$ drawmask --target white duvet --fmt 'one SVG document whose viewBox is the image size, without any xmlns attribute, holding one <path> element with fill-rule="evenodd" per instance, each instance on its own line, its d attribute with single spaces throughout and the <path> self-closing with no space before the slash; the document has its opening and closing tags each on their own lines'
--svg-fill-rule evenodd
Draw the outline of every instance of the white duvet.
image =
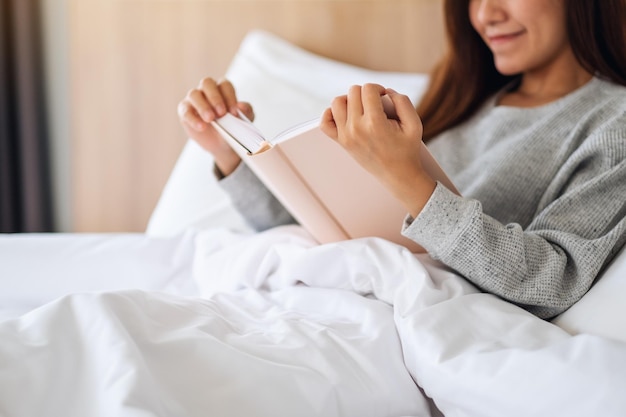
<svg viewBox="0 0 626 417">
<path fill-rule="evenodd" d="M 604 416 L 626 416 L 626 343 L 597 336 L 571 336 L 560 328 L 492 296 L 479 293 L 465 281 L 425 256 L 414 256 L 401 247 L 375 238 L 318 246 L 299 227 L 289 226 L 254 235 L 215 229 L 164 240 L 141 237 L 56 237 L 44 242 L 34 237 L 1 239 L 3 300 L 16 299 L 9 293 L 40 294 L 43 305 L 21 316 L 0 321 L 0 416 L 436 416 L 430 397 L 445 416 Z M 40 251 L 62 239 L 67 263 L 51 254 L 48 262 L 58 262 L 56 276 L 71 294 L 55 298 L 37 274 L 19 275 L 19 270 L 7 268 L 25 245 Z M 71 264 L 72 243 L 94 249 Z M 45 263 L 29 268 L 45 271 Z M 117 254 L 115 265 L 100 260 L 112 259 Z"/>
</svg>

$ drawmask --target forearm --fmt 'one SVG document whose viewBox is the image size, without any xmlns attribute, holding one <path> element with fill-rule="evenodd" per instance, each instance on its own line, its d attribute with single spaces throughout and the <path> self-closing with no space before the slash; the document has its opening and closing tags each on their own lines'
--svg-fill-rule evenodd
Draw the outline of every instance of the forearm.
<svg viewBox="0 0 626 417">
<path fill-rule="evenodd" d="M 521 306 L 543 318 L 549 318 L 565 310 L 581 298 L 591 286 L 598 274 L 614 252 L 616 247 L 623 244 L 626 231 L 626 220 L 614 223 L 612 227 L 596 236 L 586 236 L 557 228 L 531 227 L 526 230 L 515 224 L 504 225 L 483 213 L 481 205 L 477 201 L 461 198 L 438 186 L 431 199 L 419 217 L 405 227 L 403 233 L 425 247 L 431 255 L 453 268 L 483 290 L 492 293 Z"/>
</svg>

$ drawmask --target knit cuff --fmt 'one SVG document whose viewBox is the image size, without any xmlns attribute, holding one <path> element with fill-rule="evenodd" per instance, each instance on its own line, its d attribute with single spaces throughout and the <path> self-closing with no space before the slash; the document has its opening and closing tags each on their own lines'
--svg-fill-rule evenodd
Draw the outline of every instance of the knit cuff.
<svg viewBox="0 0 626 417">
<path fill-rule="evenodd" d="M 402 230 L 402 234 L 423 246 L 433 258 L 440 259 L 444 258 L 446 254 L 452 251 L 458 238 L 472 221 L 473 215 L 480 204 L 476 201 L 461 197 L 448 190 L 444 185 L 438 182 L 435 190 L 421 213 L 414 219 L 410 216 L 406 217 Z"/>
<path fill-rule="evenodd" d="M 245 163 L 241 162 L 230 175 L 224 176 L 218 168 L 214 164 L 214 173 L 219 181 L 220 186 L 232 199 L 236 206 L 245 205 L 256 199 L 255 192 L 254 192 L 258 187 L 253 186 L 259 181 L 255 174 L 251 171 Z"/>
</svg>

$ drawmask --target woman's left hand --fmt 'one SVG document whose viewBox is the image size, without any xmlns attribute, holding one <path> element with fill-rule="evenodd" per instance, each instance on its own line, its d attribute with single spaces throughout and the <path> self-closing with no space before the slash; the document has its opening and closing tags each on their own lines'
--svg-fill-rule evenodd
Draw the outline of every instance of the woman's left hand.
<svg viewBox="0 0 626 417">
<path fill-rule="evenodd" d="M 423 169 L 420 159 L 420 145 L 423 131 L 421 121 L 408 97 L 376 84 L 366 84 L 362 86 L 352 86 L 347 95 L 337 97 L 323 114 L 321 124 L 322 131 L 346 149 L 359 164 L 376 177 L 398 198 L 402 201 L 411 215 L 415 217 L 419 214 L 434 190 L 436 183 Z M 389 96 L 396 113 L 391 117 L 384 111 L 383 96 Z"/>
</svg>

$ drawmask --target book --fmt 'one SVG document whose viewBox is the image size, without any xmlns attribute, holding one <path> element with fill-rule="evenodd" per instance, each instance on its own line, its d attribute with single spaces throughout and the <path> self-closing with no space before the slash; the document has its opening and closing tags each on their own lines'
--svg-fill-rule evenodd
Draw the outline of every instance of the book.
<svg viewBox="0 0 626 417">
<path fill-rule="evenodd" d="M 242 115 L 238 118 L 230 113 L 212 122 L 218 131 L 255 174 L 302 226 L 321 244 L 365 237 L 378 237 L 403 245 L 414 252 L 423 252 L 422 248 L 415 242 L 401 235 L 401 229 L 408 210 L 375 177 L 362 167 L 337 143 L 320 130 L 320 117 L 294 126 L 269 139 Z M 457 190 L 424 144 L 422 143 L 422 163 L 430 176 L 458 194 Z"/>
</svg>

